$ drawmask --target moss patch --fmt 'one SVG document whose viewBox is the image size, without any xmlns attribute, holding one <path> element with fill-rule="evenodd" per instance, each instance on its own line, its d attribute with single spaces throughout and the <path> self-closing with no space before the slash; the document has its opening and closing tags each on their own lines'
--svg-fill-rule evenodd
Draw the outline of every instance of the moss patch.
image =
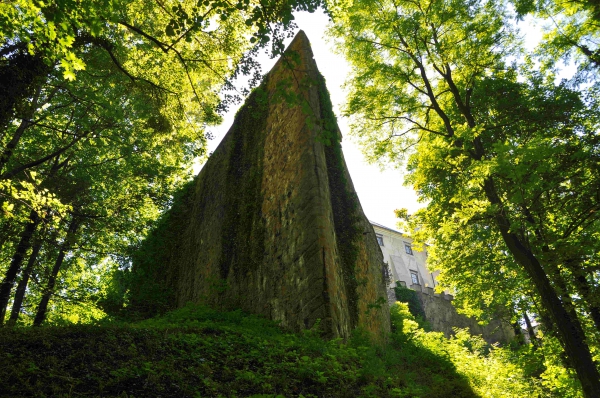
<svg viewBox="0 0 600 398">
<path fill-rule="evenodd" d="M 264 88 L 268 82 L 264 81 L 261 86 L 253 91 L 237 114 L 231 131 L 233 146 L 228 164 L 224 212 L 224 221 L 222 231 L 222 252 L 219 269 L 221 279 L 226 279 L 233 266 L 236 276 L 243 278 L 249 270 L 261 263 L 264 251 L 264 228 L 261 209 L 262 203 L 261 186 L 263 171 L 263 159 L 266 122 L 268 114 L 268 97 Z"/>
<path fill-rule="evenodd" d="M 319 100 L 326 161 L 334 221 L 334 225 L 342 267 L 342 271 L 348 300 L 351 328 L 358 326 L 358 283 L 355 270 L 359 252 L 358 242 L 361 237 L 361 231 L 359 226 L 360 220 L 358 213 L 359 204 L 355 193 L 350 190 L 346 174 L 346 170 L 342 155 L 342 149 L 338 134 L 337 121 L 332 109 L 330 97 L 323 77 L 319 73 L 318 84 Z"/>
<path fill-rule="evenodd" d="M 414 317 L 418 319 L 425 320 L 425 313 L 421 302 L 419 298 L 417 293 L 411 289 L 404 287 L 397 281 L 394 290 L 396 300 L 400 302 L 407 303 L 410 312 Z"/>
</svg>

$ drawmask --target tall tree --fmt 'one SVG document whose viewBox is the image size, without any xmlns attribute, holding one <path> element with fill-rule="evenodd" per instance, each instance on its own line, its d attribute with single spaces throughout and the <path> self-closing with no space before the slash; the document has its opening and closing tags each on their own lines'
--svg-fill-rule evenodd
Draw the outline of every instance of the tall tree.
<svg viewBox="0 0 600 398">
<path fill-rule="evenodd" d="M 35 326 L 40 326 L 46 318 L 49 301 L 54 292 L 58 275 L 63 265 L 65 256 L 70 249 L 76 239 L 76 233 L 81 223 L 81 221 L 78 216 L 74 215 L 69 223 L 68 229 L 63 242 L 60 245 L 59 252 L 48 278 L 47 284 L 44 290 L 39 304 L 36 313 L 33 324 Z"/>
<path fill-rule="evenodd" d="M 16 283 L 27 278 L 23 268 L 33 232 L 37 226 L 28 221 L 30 215 L 50 211 L 55 215 L 43 234 L 55 234 L 74 213 L 75 207 L 84 219 L 78 233 L 78 244 L 63 249 L 63 263 L 53 282 L 55 292 L 74 292 L 65 286 L 76 271 L 84 273 L 75 258 L 86 258 L 88 270 L 97 269 L 144 234 L 150 223 L 168 203 L 174 188 L 190 178 L 192 158 L 205 156 L 205 127 L 220 120 L 218 111 L 224 107 L 218 91 L 229 84 L 232 74 L 249 72 L 254 63 L 247 51 L 275 42 L 276 50 L 292 24 L 294 9 L 315 9 L 320 0 L 268 1 L 245 0 L 233 2 L 219 0 L 150 2 L 139 0 L 52 0 L 44 2 L 18 1 L 0 6 L 0 120 L 0 200 L 3 230 L 0 271 L 3 276 L 0 292 L 0 314 L 4 315 Z M 56 263 L 61 251 L 47 243 L 57 239 L 41 236 L 45 243 L 31 272 L 32 277 Z M 24 301 L 30 308 L 33 301 L 41 299 L 39 281 L 35 278 Z M 14 232 L 14 225 L 23 225 L 24 231 Z"/>
<path fill-rule="evenodd" d="M 0 285 L 0 325 L 2 325 L 4 321 L 7 306 L 10 299 L 11 292 L 14 285 L 22 263 L 31 244 L 31 240 L 39 222 L 39 214 L 35 211 L 31 211 L 29 219 L 22 232 L 17 247 Z"/>
<path fill-rule="evenodd" d="M 21 279 L 18 284 L 15 293 L 12 306 L 11 315 L 6 325 L 14 326 L 17 322 L 21 313 L 21 310 L 27 287 L 42 245 L 39 241 L 34 244 L 26 268 L 22 271 Z"/>
<path fill-rule="evenodd" d="M 436 260 L 440 268 L 459 270 L 462 276 L 479 272 L 478 258 L 485 261 L 487 271 L 483 277 L 495 274 L 493 281 L 519 286 L 530 283 L 576 371 L 586 397 L 597 397 L 600 391 L 600 378 L 588 345 L 593 336 L 585 334 L 583 324 L 587 324 L 587 311 L 596 303 L 576 302 L 572 271 L 576 269 L 591 271 L 588 265 L 598 251 L 598 243 L 600 195 L 598 116 L 593 95 L 586 98 L 564 85 L 555 86 L 552 77 L 525 73 L 507 63 L 507 58 L 519 55 L 514 34 L 505 22 L 506 12 L 498 2 L 465 0 L 366 0 L 353 2 L 346 12 L 337 13 L 333 34 L 339 38 L 340 49 L 353 64 L 347 113 L 354 116 L 354 132 L 365 140 L 370 155 L 402 160 L 408 151 L 408 179 L 428 206 L 417 214 L 416 221 L 422 228 L 420 232 L 434 243 Z M 496 286 L 488 294 L 504 294 Z M 515 300 L 509 292 L 506 302 Z"/>
</svg>

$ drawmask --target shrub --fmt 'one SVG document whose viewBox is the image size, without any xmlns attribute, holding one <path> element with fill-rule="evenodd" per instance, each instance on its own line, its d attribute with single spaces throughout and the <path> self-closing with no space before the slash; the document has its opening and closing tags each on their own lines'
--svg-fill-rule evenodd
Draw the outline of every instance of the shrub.
<svg viewBox="0 0 600 398">
<path fill-rule="evenodd" d="M 76 325 L 56 327 L 0 329 L 0 391 L 2 396 L 71 397 L 83 396 L 156 397 L 282 396 L 289 397 L 453 397 L 534 397 L 540 394 L 541 387 L 525 375 L 508 350 L 486 346 L 482 340 L 460 330 L 450 341 L 440 333 L 426 332 L 418 326 L 406 303 L 397 303 L 391 310 L 393 329 L 388 345 L 373 344 L 366 333 L 357 330 L 349 341 L 323 340 L 317 328 L 297 334 L 285 332 L 274 322 L 238 311 L 220 312 L 204 307 L 191 305 L 159 317 L 133 323 L 107 323 L 100 325 Z"/>
</svg>

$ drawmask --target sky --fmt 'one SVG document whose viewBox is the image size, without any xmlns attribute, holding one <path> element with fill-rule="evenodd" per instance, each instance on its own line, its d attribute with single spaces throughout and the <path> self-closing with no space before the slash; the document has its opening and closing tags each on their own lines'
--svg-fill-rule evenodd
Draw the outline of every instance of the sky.
<svg viewBox="0 0 600 398">
<path fill-rule="evenodd" d="M 334 54 L 333 43 L 328 42 L 325 37 L 325 31 L 328 21 L 327 16 L 320 10 L 312 14 L 305 12 L 295 14 L 296 24 L 305 32 L 309 39 L 319 71 L 324 76 L 343 137 L 342 144 L 343 153 L 356 191 L 363 209 L 368 219 L 391 228 L 396 229 L 397 220 L 394 214 L 394 210 L 400 208 L 407 208 L 411 214 L 423 205 L 417 202 L 417 196 L 411 188 L 403 186 L 402 170 L 389 168 L 382 171 L 379 165 L 368 164 L 364 159 L 359 147 L 354 143 L 349 133 L 349 128 L 347 119 L 340 116 L 340 110 L 345 100 L 345 96 L 342 86 L 348 74 L 349 66 L 342 56 Z M 231 126 L 233 119 L 238 107 L 232 107 L 224 117 L 222 125 L 208 129 L 214 137 L 209 143 L 209 152 L 213 152 Z M 260 59 L 263 73 L 268 72 L 275 63 L 277 59 L 269 59 L 265 56 Z M 288 39 L 286 46 L 292 40 Z"/>
</svg>

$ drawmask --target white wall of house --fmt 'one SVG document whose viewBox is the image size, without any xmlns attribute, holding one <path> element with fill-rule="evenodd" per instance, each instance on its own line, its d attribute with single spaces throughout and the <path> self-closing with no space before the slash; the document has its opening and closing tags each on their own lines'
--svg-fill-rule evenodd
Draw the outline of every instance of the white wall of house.
<svg viewBox="0 0 600 398">
<path fill-rule="evenodd" d="M 434 290 L 438 285 L 437 276 L 439 272 L 431 273 L 427 267 L 427 251 L 417 251 L 412 246 L 413 240 L 400 232 L 377 223 L 370 220 L 391 275 L 388 296 L 390 303 L 396 301 L 392 290 L 398 280 L 406 286 L 416 291 L 422 304 L 426 319 L 430 322 L 432 330 L 442 332 L 448 337 L 454 333 L 454 327 L 468 328 L 472 334 L 481 334 L 486 341 L 491 344 L 498 342 L 507 343 L 514 338 L 514 332 L 511 325 L 504 322 L 499 318 L 490 322 L 487 326 L 480 326 L 476 320 L 457 313 L 451 302 L 454 296 L 447 290 L 439 294 Z"/>
<path fill-rule="evenodd" d="M 400 232 L 371 221 L 373 227 L 385 261 L 388 265 L 391 272 L 391 280 L 390 287 L 394 287 L 397 281 L 401 281 L 408 287 L 414 286 L 414 290 L 425 290 L 426 287 L 435 288 L 438 284 L 436 277 L 438 273 L 431 273 L 427 268 L 427 254 L 426 249 L 423 251 L 417 251 L 412 246 L 412 239 Z"/>
</svg>

